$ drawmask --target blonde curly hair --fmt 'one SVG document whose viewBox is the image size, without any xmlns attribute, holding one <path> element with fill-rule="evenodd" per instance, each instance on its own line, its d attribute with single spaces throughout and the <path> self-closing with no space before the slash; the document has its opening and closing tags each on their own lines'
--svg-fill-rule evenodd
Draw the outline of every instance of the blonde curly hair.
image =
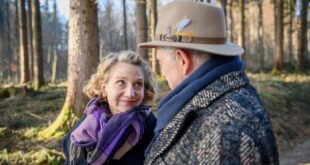
<svg viewBox="0 0 310 165">
<path fill-rule="evenodd" d="M 103 59 L 98 66 L 96 73 L 93 74 L 88 82 L 83 89 L 83 92 L 90 98 L 94 98 L 92 97 L 98 96 L 103 100 L 105 99 L 104 98 L 101 93 L 101 84 L 103 83 L 107 83 L 109 79 L 109 74 L 112 67 L 116 64 L 120 62 L 123 62 L 135 65 L 140 67 L 143 73 L 144 77 L 144 96 L 143 103 L 148 104 L 152 102 L 156 95 L 158 90 L 155 78 L 155 74 L 154 74 L 146 61 L 140 56 L 136 53 L 128 50 L 129 51 L 123 51 L 119 53 L 111 53 L 109 54 L 105 57 Z"/>
</svg>

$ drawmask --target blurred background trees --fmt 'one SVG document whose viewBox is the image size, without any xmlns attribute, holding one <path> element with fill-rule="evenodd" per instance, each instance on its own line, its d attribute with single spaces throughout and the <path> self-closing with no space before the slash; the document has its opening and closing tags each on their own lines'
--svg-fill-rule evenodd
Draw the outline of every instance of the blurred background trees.
<svg viewBox="0 0 310 165">
<path fill-rule="evenodd" d="M 60 1 L 52 0 L 2 0 L 0 4 L 0 55 L 1 59 L 0 74 L 1 84 L 11 83 L 16 84 L 31 84 L 37 88 L 46 83 L 56 83 L 67 79 L 68 53 L 68 19 L 59 13 L 58 5 Z M 307 71 L 309 67 L 309 45 L 308 41 L 309 35 L 309 1 L 305 0 L 241 0 L 237 1 L 229 0 L 199 0 L 200 3 L 211 3 L 223 6 L 226 15 L 228 35 L 228 39 L 244 47 L 246 51 L 242 57 L 247 62 L 246 69 L 254 72 L 263 71 L 276 71 L 276 73 L 287 72 L 300 72 Z M 136 44 L 150 40 L 154 37 L 157 18 L 161 7 L 171 1 L 155 0 L 124 0 L 120 2 L 109 0 L 95 1 L 98 3 L 99 53 L 100 58 L 109 53 L 126 49 L 136 50 Z M 154 71 L 158 72 L 158 65 L 156 61 L 154 50 L 144 50 L 137 51 L 150 62 Z"/>
</svg>

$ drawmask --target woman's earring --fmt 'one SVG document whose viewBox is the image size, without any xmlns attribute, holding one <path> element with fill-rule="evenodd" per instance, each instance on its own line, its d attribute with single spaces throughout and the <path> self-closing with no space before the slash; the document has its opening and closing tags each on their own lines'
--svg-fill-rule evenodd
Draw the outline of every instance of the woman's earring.
<svg viewBox="0 0 310 165">
<path fill-rule="evenodd" d="M 101 100 L 106 102 L 107 100 L 107 96 L 105 94 L 101 93 L 100 96 L 100 98 Z"/>
<path fill-rule="evenodd" d="M 107 97 L 105 97 L 107 96 L 103 97 L 103 101 L 106 102 L 107 102 Z"/>
</svg>

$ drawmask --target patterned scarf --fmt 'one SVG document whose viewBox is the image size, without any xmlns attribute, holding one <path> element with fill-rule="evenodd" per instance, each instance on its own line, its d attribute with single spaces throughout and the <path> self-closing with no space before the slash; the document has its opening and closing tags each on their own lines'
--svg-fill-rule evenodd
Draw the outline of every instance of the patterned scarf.
<svg viewBox="0 0 310 165">
<path fill-rule="evenodd" d="M 119 113 L 112 116 L 107 105 L 100 101 L 99 97 L 96 97 L 88 103 L 87 107 L 84 112 L 87 116 L 83 121 L 72 133 L 70 138 L 71 140 L 71 145 L 78 148 L 86 148 L 87 152 L 87 162 L 93 164 L 102 164 L 106 162 L 113 157 L 115 153 L 122 145 L 126 141 L 132 146 L 138 143 L 141 139 L 144 132 L 145 126 L 145 119 L 149 109 L 150 108 L 142 105 L 130 111 L 126 112 Z"/>
<path fill-rule="evenodd" d="M 214 56 L 193 73 L 184 81 L 168 94 L 160 103 L 158 107 L 157 114 L 157 124 L 154 131 L 155 133 L 155 139 L 159 134 L 160 132 L 188 102 L 201 90 L 222 76 L 230 72 L 243 70 L 243 62 L 241 61 L 239 56 L 235 57 Z"/>
</svg>

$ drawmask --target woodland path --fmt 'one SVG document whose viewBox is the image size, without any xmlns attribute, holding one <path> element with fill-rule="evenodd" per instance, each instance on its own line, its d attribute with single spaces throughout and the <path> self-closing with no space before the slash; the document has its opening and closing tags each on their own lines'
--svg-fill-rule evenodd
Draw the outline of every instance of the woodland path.
<svg viewBox="0 0 310 165">
<path fill-rule="evenodd" d="M 280 165 L 310 165 L 310 138 L 302 143 L 297 145 L 291 149 L 286 151 L 287 152 L 280 153 L 279 158 L 280 156 Z"/>
</svg>

